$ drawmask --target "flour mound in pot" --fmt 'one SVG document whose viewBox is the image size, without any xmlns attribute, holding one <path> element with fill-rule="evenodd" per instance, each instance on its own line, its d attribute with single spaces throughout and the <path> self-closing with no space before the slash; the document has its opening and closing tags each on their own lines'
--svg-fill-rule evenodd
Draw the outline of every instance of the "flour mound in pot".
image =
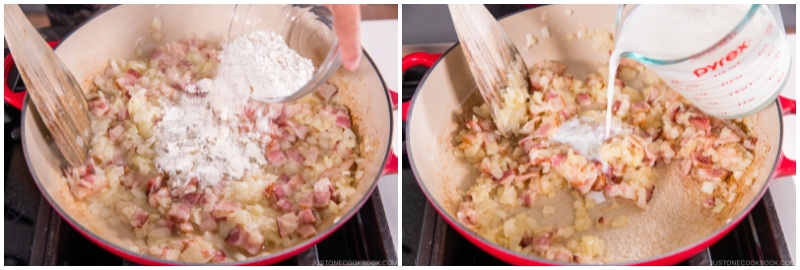
<svg viewBox="0 0 800 270">
<path fill-rule="evenodd" d="M 455 138 L 458 149 L 456 154 L 479 169 L 481 174 L 463 197 L 456 214 L 457 220 L 483 237 L 512 251 L 557 261 L 579 263 L 606 263 L 604 241 L 587 232 L 614 229 L 623 234 L 630 217 L 622 215 L 590 218 L 589 212 L 598 209 L 602 212 L 619 208 L 621 203 L 632 204 L 647 212 L 655 189 L 659 186 L 656 169 L 674 163 L 679 164 L 682 176 L 688 187 L 697 187 L 703 196 L 695 198 L 711 219 L 726 208 L 738 195 L 738 191 L 751 184 L 755 176 L 753 168 L 753 151 L 757 141 L 745 120 L 721 120 L 706 115 L 666 86 L 663 81 L 636 62 L 624 61 L 620 66 L 620 81 L 614 88 L 619 99 L 612 105 L 613 121 L 617 126 L 613 136 L 601 142 L 596 152 L 581 151 L 553 138 L 562 126 L 574 129 L 576 121 L 604 124 L 606 99 L 606 69 L 590 75 L 582 82 L 565 73 L 566 65 L 551 61 L 541 61 L 530 69 L 531 92 L 529 101 L 523 109 L 529 119 L 520 129 L 517 136 L 501 136 L 492 120 L 486 104 L 473 107 Z M 574 218 L 564 216 L 564 206 L 546 204 L 559 193 L 571 197 Z"/>
<path fill-rule="evenodd" d="M 348 108 L 338 103 L 339 97 L 335 86 L 326 83 L 314 94 L 295 102 L 267 104 L 250 100 L 245 95 L 241 102 L 225 103 L 213 98 L 226 88 L 215 79 L 220 65 L 221 46 L 196 39 L 187 39 L 162 45 L 144 59 L 112 59 L 105 73 L 94 79 L 95 87 L 87 95 L 90 104 L 93 135 L 90 145 L 89 158 L 84 165 L 66 169 L 65 178 L 74 197 L 91 212 L 114 224 L 129 226 L 136 238 L 134 251 L 169 260 L 197 263 L 235 261 L 274 252 L 316 235 L 322 221 L 336 217 L 355 190 L 356 183 L 363 174 L 364 159 L 359 154 Z M 283 40 L 272 36 L 272 41 Z"/>
</svg>

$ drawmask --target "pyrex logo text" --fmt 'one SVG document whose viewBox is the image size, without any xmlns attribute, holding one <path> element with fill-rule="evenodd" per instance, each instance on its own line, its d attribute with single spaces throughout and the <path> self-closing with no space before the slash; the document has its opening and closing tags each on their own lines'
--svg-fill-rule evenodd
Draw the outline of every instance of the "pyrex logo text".
<svg viewBox="0 0 800 270">
<path fill-rule="evenodd" d="M 748 41 L 743 41 L 741 45 L 740 45 L 735 49 L 730 52 L 725 56 L 709 65 L 694 70 L 694 73 L 698 78 L 707 73 L 715 70 L 719 67 L 723 67 L 726 62 L 730 62 L 736 59 L 744 50 L 744 49 L 748 48 Z"/>
</svg>

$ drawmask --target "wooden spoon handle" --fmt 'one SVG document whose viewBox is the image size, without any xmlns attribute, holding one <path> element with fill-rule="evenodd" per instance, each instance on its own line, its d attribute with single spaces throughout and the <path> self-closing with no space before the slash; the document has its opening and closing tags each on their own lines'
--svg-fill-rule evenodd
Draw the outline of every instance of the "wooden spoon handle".
<svg viewBox="0 0 800 270">
<path fill-rule="evenodd" d="M 448 6 L 453 22 L 456 31 L 468 65 L 479 90 L 494 118 L 500 132 L 505 133 L 514 131 L 516 125 L 501 125 L 498 121 L 498 116 L 505 106 L 503 97 L 507 88 L 511 86 L 509 82 L 509 74 L 518 74 L 527 86 L 528 73 L 521 56 L 515 46 L 497 21 L 483 5 L 473 5 L 449 4 Z"/>
<path fill-rule="evenodd" d="M 7 42 L 21 76 L 27 87 L 27 92 L 59 149 L 70 166 L 82 165 L 86 160 L 87 152 L 90 136 L 90 125 L 88 111 L 89 105 L 79 84 L 27 19 L 18 5 L 4 5 L 4 28 Z"/>
</svg>

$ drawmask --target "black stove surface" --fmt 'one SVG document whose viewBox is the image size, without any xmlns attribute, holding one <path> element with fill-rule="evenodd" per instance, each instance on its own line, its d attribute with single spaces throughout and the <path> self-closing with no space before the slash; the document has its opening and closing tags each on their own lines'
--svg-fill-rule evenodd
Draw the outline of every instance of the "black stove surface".
<svg viewBox="0 0 800 270">
<path fill-rule="evenodd" d="M 426 199 L 416 180 L 407 157 L 405 140 L 406 124 L 404 121 L 403 126 L 403 207 L 402 219 L 403 223 L 403 234 L 402 257 L 404 265 L 507 265 L 509 264 L 485 252 L 471 243 L 451 227 L 446 222 Z M 771 195 L 768 191 L 747 217 L 728 234 L 715 244 L 677 265 L 793 265 Z M 427 70 L 423 67 L 414 67 L 405 72 L 403 78 L 403 102 L 410 101 L 417 86 Z"/>
<path fill-rule="evenodd" d="M 5 168 L 4 204 L 5 218 L 5 265 L 134 265 L 134 263 L 113 254 L 94 244 L 65 222 L 43 197 L 36 185 L 27 167 L 20 140 L 20 111 L 8 104 L 4 104 L 5 120 L 4 148 Z M 278 263 L 279 265 L 397 265 L 397 254 L 391 238 L 388 224 L 379 193 L 376 189 L 358 213 L 323 241 L 293 257 Z M 77 5 L 73 7 L 61 5 L 48 5 L 48 14 L 54 23 L 52 27 L 37 29 L 48 40 L 57 40 L 63 37 L 93 13 L 101 8 L 94 5 Z M 9 82 L 14 82 L 16 78 L 10 78 Z M 24 89 L 24 84 L 18 87 Z"/>
</svg>

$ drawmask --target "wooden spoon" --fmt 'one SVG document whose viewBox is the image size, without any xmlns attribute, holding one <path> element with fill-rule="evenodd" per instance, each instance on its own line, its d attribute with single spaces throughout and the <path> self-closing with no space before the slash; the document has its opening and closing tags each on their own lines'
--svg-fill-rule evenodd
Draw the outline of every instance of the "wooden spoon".
<svg viewBox="0 0 800 270">
<path fill-rule="evenodd" d="M 521 56 L 516 48 L 497 21 L 483 5 L 459 5 L 449 4 L 448 6 L 456 32 L 469 67 L 481 94 L 492 114 L 498 130 L 504 134 L 513 133 L 522 126 L 520 121 L 526 120 L 528 116 L 521 116 L 525 119 L 515 119 L 509 123 L 505 116 L 508 116 L 508 112 L 503 113 L 504 107 L 509 102 L 504 102 L 503 98 L 509 85 L 508 74 L 516 73 L 521 76 L 522 84 L 524 91 L 522 99 L 527 101 L 529 88 L 529 78 L 527 69 Z"/>
<path fill-rule="evenodd" d="M 27 19 L 18 5 L 4 5 L 5 36 L 10 50 L 21 76 L 27 87 L 27 94 L 30 96 L 57 146 L 70 166 L 77 166 L 83 164 L 86 160 L 87 152 L 90 136 L 89 107 L 81 87 L 69 71 L 57 57 L 54 52 Z"/>
</svg>

